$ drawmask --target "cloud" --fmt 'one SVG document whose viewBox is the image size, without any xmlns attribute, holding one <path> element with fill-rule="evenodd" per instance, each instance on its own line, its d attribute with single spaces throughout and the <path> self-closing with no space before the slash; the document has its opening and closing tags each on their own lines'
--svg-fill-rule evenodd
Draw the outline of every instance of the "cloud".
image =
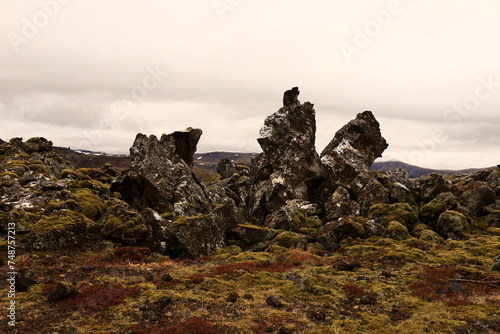
<svg viewBox="0 0 500 334">
<path fill-rule="evenodd" d="M 460 166 L 478 161 L 491 166 L 496 158 L 489 149 L 499 143 L 493 124 L 499 122 L 500 85 L 466 117 L 450 119 L 448 110 L 474 96 L 480 77 L 500 80 L 497 62 L 500 56 L 500 49 L 496 44 L 500 24 L 496 17 L 500 6 L 496 0 L 486 0 L 479 3 L 422 0 L 417 2 L 401 0 L 399 14 L 391 16 L 388 24 L 381 24 L 374 18 L 389 9 L 390 1 L 334 1 L 318 0 L 313 4 L 296 0 L 233 2 L 230 10 L 221 15 L 210 1 L 185 2 L 169 0 L 102 2 L 92 0 L 67 2 L 16 51 L 8 40 L 9 33 L 23 34 L 24 26 L 43 10 L 42 4 L 60 0 L 7 1 L 3 8 L 8 15 L 0 23 L 0 46 L 4 51 L 0 57 L 0 138 L 43 135 L 65 146 L 85 145 L 112 152 L 127 152 L 137 132 L 160 134 L 195 126 L 205 130 L 198 150 L 260 151 L 255 139 L 266 116 L 280 108 L 283 91 L 298 85 L 301 90 L 300 100 L 314 102 L 317 115 L 317 148 L 320 152 L 340 127 L 364 110 L 372 110 L 381 124 L 381 128 L 390 145 L 384 156 L 409 162 L 410 156 L 431 138 L 434 129 L 441 129 L 448 139 L 438 143 L 420 160 L 425 167 Z M 355 43 L 359 30 L 365 33 L 369 25 L 380 24 L 380 32 L 369 36 L 368 42 L 348 63 L 339 46 L 343 43 Z M 141 90 L 149 68 L 159 67 L 169 75 L 153 89 Z"/>
</svg>

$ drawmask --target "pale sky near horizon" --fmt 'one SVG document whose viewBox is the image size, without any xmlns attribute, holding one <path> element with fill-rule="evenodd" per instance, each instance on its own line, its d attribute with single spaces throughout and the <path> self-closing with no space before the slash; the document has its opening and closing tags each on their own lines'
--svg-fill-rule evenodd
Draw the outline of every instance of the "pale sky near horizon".
<svg viewBox="0 0 500 334">
<path fill-rule="evenodd" d="M 184 1 L 162 0 L 21 0 L 1 0 L 0 30 L 0 139 L 44 136 L 56 145 L 126 154 L 137 133 L 160 135 L 189 127 L 200 127 L 204 132 L 197 151 L 261 152 L 256 139 L 265 118 L 282 107 L 282 92 L 295 86 L 300 88 L 300 101 L 315 103 L 317 126 L 316 150 L 320 153 L 339 129 L 359 112 L 372 110 L 389 145 L 383 156 L 384 160 L 399 160 L 424 167 L 455 169 L 492 166 L 500 163 L 500 109 L 500 2 L 496 0 L 356 0 L 196 0 Z"/>
</svg>

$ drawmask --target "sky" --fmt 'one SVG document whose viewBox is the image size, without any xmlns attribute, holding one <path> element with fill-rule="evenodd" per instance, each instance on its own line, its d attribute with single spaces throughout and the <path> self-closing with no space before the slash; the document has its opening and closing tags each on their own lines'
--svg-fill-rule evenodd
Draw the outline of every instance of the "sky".
<svg viewBox="0 0 500 334">
<path fill-rule="evenodd" d="M 316 145 L 320 153 L 341 127 L 365 109 L 373 112 L 389 145 L 381 160 L 398 160 L 424 167 L 456 169 L 493 166 L 500 163 L 500 45 L 500 2 L 496 0 L 313 0 L 106 0 L 0 0 L 0 138 L 7 140 L 13 137 L 45 137 L 58 146 L 127 154 L 137 133 L 160 135 L 192 127 L 201 128 L 204 133 L 198 145 L 198 151 L 262 152 L 256 140 L 266 117 L 281 108 L 283 92 L 295 86 L 300 87 L 299 101 L 315 103 L 317 124 Z"/>
</svg>

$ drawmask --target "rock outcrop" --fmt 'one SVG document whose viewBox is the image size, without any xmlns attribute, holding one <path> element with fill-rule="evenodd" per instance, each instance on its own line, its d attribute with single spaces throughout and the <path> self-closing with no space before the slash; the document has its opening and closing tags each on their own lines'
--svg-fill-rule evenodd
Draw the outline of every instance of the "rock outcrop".
<svg viewBox="0 0 500 334">
<path fill-rule="evenodd" d="M 250 180 L 251 185 L 248 212 L 249 218 L 262 225 L 267 216 L 285 206 L 287 202 L 293 200 L 314 201 L 316 195 L 314 191 L 326 176 L 326 171 L 320 160 L 315 148 L 315 134 L 316 130 L 315 111 L 312 104 L 308 102 L 301 104 L 298 99 L 299 91 L 296 87 L 289 91 L 285 92 L 283 100 L 284 106 L 266 119 L 260 133 L 258 141 L 264 152 L 256 157 L 251 173 Z"/>
<path fill-rule="evenodd" d="M 192 171 L 193 155 L 202 130 L 189 128 L 186 132 L 175 132 L 169 135 L 162 135 L 160 139 L 153 135 L 148 137 L 143 134 L 138 134 L 130 150 L 131 160 L 131 166 L 118 181 L 113 184 L 111 190 L 120 192 L 124 200 L 139 211 L 145 208 L 150 208 L 160 213 L 173 212 L 174 216 L 193 215 L 210 211 L 212 207 L 204 187 Z"/>
<path fill-rule="evenodd" d="M 328 178 L 325 183 L 327 197 L 323 200 L 330 206 L 335 205 L 336 197 L 331 197 L 329 189 L 341 187 L 347 191 L 349 195 L 344 202 L 348 204 L 351 199 L 359 204 L 350 205 L 349 214 L 365 214 L 371 205 L 378 203 L 385 203 L 389 201 L 389 192 L 370 172 L 370 167 L 376 158 L 380 157 L 388 145 L 381 134 L 379 124 L 371 111 L 366 111 L 357 115 L 355 119 L 351 121 L 340 129 L 321 154 L 321 161 L 329 169 Z M 335 218 L 338 214 L 336 213 L 328 218 Z"/>
<path fill-rule="evenodd" d="M 131 165 L 111 187 L 112 192 L 117 191 L 130 206 L 139 211 L 152 210 L 154 214 L 149 214 L 148 226 L 159 226 L 154 231 L 150 228 L 149 241 L 157 245 L 164 245 L 165 253 L 178 257 L 196 257 L 210 254 L 225 246 L 227 242 L 226 234 L 228 229 L 236 224 L 236 218 L 238 214 L 237 205 L 234 199 L 224 193 L 218 198 L 211 196 L 205 186 L 192 171 L 193 156 L 202 133 L 200 129 L 189 128 L 185 131 L 164 135 L 158 140 L 157 137 L 138 134 L 130 151 L 132 161 Z M 155 221 L 154 217 L 164 217 Z"/>
<path fill-rule="evenodd" d="M 389 172 L 371 171 L 370 167 L 388 146 L 380 131 L 380 126 L 371 111 L 362 112 L 340 129 L 320 155 L 316 153 L 315 142 L 316 121 L 313 103 L 298 101 L 299 89 L 295 87 L 283 94 L 283 107 L 265 119 L 258 141 L 263 151 L 254 160 L 251 167 L 236 164 L 229 160 L 222 160 L 215 169 L 223 178 L 206 185 L 193 173 L 193 156 L 202 133 L 200 129 L 190 128 L 159 137 L 138 134 L 130 150 L 131 166 L 120 173 L 110 165 L 97 169 L 76 169 L 53 152 L 51 142 L 43 138 L 32 138 L 25 142 L 20 138 L 13 138 L 7 143 L 0 143 L 0 233 L 5 234 L 8 225 L 15 221 L 17 234 L 25 237 L 28 250 L 52 251 L 93 246 L 103 242 L 142 247 L 173 257 L 192 258 L 213 254 L 229 245 L 246 250 L 262 251 L 287 247 L 314 249 L 320 252 L 334 251 L 350 240 L 368 238 L 391 239 L 395 242 L 415 242 L 443 244 L 450 240 L 464 240 L 475 234 L 499 235 L 500 226 L 500 167 L 494 167 L 452 176 L 433 174 L 411 180 L 404 170 Z"/>
</svg>

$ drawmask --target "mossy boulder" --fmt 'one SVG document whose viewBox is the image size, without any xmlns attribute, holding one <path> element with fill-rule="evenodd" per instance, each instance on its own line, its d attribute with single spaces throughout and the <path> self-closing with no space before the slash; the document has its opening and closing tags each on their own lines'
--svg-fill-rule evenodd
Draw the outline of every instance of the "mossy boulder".
<svg viewBox="0 0 500 334">
<path fill-rule="evenodd" d="M 349 219 L 327 223 L 314 234 L 314 240 L 324 246 L 326 250 L 331 251 L 336 249 L 340 247 L 341 241 L 346 238 L 364 238 L 366 235 L 366 231 L 362 224 L 355 220 L 356 219 Z"/>
<path fill-rule="evenodd" d="M 69 210 L 62 210 L 55 213 L 51 216 L 40 219 L 33 227 L 28 236 L 29 247 L 33 250 L 42 251 L 57 251 L 72 248 L 76 248 L 80 247 L 87 242 L 97 237 L 94 230 L 96 226 L 94 222 L 80 213 Z"/>
<path fill-rule="evenodd" d="M 484 186 L 465 192 L 460 199 L 460 203 L 471 211 L 471 215 L 480 216 L 486 213 L 484 209 L 487 206 L 496 202 L 496 195 L 495 191 L 490 188 L 491 187 Z"/>
<path fill-rule="evenodd" d="M 91 178 L 90 177 L 75 169 L 71 168 L 66 168 L 61 171 L 61 179 L 70 178 L 72 179 L 81 181 L 82 180 L 91 180 Z"/>
<path fill-rule="evenodd" d="M 108 209 L 108 213 L 104 219 L 104 224 L 102 228 L 102 234 L 107 238 L 116 242 L 131 246 L 137 245 L 139 241 L 146 239 L 147 235 L 148 229 L 139 212 L 130 208 L 125 202 L 115 199 L 113 201 Z"/>
<path fill-rule="evenodd" d="M 418 222 L 418 218 L 415 212 L 412 208 L 408 203 L 396 203 L 394 204 L 376 204 L 370 207 L 368 215 L 370 218 L 382 223 L 386 226 L 392 221 L 398 221 L 409 229 L 412 229 L 414 225 Z"/>
<path fill-rule="evenodd" d="M 428 229 L 421 231 L 418 236 L 418 239 L 424 241 L 430 242 L 438 244 L 443 244 L 444 242 L 444 240 L 439 234 L 432 230 Z"/>
<path fill-rule="evenodd" d="M 226 230 L 224 226 L 219 225 L 211 214 L 202 214 L 195 216 L 182 216 L 178 217 L 168 226 L 166 232 L 166 237 L 168 245 L 168 254 L 171 257 L 186 258 L 196 258 L 202 256 L 213 255 L 219 250 L 227 246 L 226 234 Z"/>
<path fill-rule="evenodd" d="M 399 241 L 407 239 L 411 237 L 410 233 L 408 231 L 407 227 L 401 224 L 401 223 L 397 221 L 393 221 L 388 224 L 388 225 L 384 233 L 384 237 L 390 238 Z"/>
<path fill-rule="evenodd" d="M 280 234 L 273 240 L 273 243 L 279 246 L 287 248 L 291 248 L 292 247 L 297 248 L 301 248 L 303 249 L 307 243 L 307 240 L 301 235 L 296 233 L 290 232 L 284 232 Z"/>
<path fill-rule="evenodd" d="M 466 238 L 466 234 L 470 232 L 470 226 L 467 220 L 466 216 L 459 212 L 451 210 L 448 210 L 440 215 L 436 227 L 436 231 L 443 237 L 447 239 L 449 238 L 454 239 L 462 239 Z"/>
<path fill-rule="evenodd" d="M 420 210 L 420 217 L 421 221 L 435 227 L 435 226 L 440 215 L 444 212 L 453 208 L 456 203 L 456 199 L 450 192 L 440 194 L 435 198 L 428 203 L 423 206 Z"/>
<path fill-rule="evenodd" d="M 270 214 L 267 218 L 264 224 L 267 227 L 274 229 L 280 229 L 288 231 L 298 232 L 302 229 L 316 229 L 324 225 L 317 215 L 319 209 L 318 205 L 302 200 L 290 200 L 278 210 Z"/>
<path fill-rule="evenodd" d="M 75 201 L 81 208 L 81 213 L 90 219 L 95 220 L 101 217 L 105 209 L 105 205 L 99 196 L 95 194 L 92 190 L 88 189 L 80 189 L 75 192 L 72 195 Z"/>
<path fill-rule="evenodd" d="M 454 188 L 452 183 L 444 176 L 440 174 L 436 173 L 432 173 L 432 174 L 420 177 L 413 182 L 412 190 L 416 195 L 418 199 L 419 203 L 427 203 L 442 193 L 451 192 Z"/>
</svg>

